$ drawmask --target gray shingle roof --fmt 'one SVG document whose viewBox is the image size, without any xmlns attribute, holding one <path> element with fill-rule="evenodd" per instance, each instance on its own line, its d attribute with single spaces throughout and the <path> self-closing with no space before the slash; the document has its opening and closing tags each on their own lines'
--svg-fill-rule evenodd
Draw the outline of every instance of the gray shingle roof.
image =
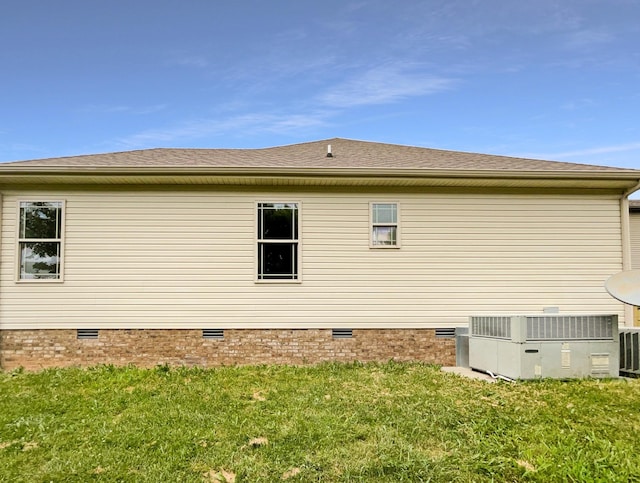
<svg viewBox="0 0 640 483">
<path fill-rule="evenodd" d="M 306 169 L 321 168 L 338 169 L 342 168 L 355 169 L 424 170 L 467 171 L 551 172 L 602 173 L 640 173 L 640 171 L 609 167 L 482 154 L 441 150 L 427 148 L 334 138 L 325 140 L 275 147 L 255 149 L 191 149 L 163 148 L 13 162 L 0 164 L 0 171 L 15 168 L 39 170 L 49 168 L 142 168 L 195 168 L 277 168 Z M 327 157 L 327 145 L 331 145 L 333 157 Z"/>
</svg>

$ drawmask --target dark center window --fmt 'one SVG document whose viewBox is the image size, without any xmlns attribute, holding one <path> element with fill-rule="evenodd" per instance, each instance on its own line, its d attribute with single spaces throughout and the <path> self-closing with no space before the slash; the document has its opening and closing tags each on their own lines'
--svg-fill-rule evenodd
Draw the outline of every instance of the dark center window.
<svg viewBox="0 0 640 483">
<path fill-rule="evenodd" d="M 258 280 L 299 280 L 299 212 L 298 203 L 258 203 L 257 211 L 258 219 L 257 227 L 258 251 L 258 263 L 257 276 Z"/>
</svg>

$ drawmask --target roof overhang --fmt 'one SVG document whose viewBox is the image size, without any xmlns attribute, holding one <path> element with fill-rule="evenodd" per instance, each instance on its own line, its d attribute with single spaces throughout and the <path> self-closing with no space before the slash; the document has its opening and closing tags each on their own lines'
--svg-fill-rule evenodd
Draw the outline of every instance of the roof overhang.
<svg viewBox="0 0 640 483">
<path fill-rule="evenodd" d="M 282 168 L 213 168 L 137 167 L 133 168 L 123 167 L 72 167 L 16 167 L 0 169 L 0 185 L 6 187 L 14 185 L 192 185 L 214 185 L 307 186 L 422 187 L 529 188 L 559 188 L 633 190 L 640 184 L 640 178 L 637 173 L 612 172 L 544 171 L 441 170 L 411 169 L 304 168 L 300 169 Z"/>
</svg>

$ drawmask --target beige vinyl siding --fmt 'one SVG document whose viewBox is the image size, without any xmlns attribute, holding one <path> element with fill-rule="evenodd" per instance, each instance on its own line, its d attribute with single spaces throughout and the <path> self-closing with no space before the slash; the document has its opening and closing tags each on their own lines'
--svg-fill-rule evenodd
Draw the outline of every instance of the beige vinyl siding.
<svg viewBox="0 0 640 483">
<path fill-rule="evenodd" d="M 622 268 L 619 199 L 607 196 L 436 193 L 256 192 L 209 191 L 5 192 L 3 199 L 0 299 L 0 328 L 186 328 L 439 327 L 465 324 L 470 314 L 536 313 L 555 305 L 564 313 L 617 313 L 623 321 L 623 306 L 604 291 L 604 281 Z M 17 199 L 66 199 L 64 283 L 15 283 Z M 255 283 L 256 202 L 294 201 L 301 202 L 301 284 Z M 402 248 L 395 250 L 378 250 L 369 248 L 369 202 L 399 202 Z"/>
<path fill-rule="evenodd" d="M 640 269 L 640 212 L 630 212 L 629 216 L 630 230 L 631 261 L 632 269 Z"/>
</svg>

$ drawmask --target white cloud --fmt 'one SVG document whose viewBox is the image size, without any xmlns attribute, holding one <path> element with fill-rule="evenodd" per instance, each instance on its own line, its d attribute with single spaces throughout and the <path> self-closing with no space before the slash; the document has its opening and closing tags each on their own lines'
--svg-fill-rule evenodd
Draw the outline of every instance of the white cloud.
<svg viewBox="0 0 640 483">
<path fill-rule="evenodd" d="M 606 154 L 621 152 L 631 151 L 640 149 L 640 142 L 636 142 L 632 143 L 628 143 L 616 145 L 604 146 L 597 147 L 579 150 L 561 152 L 548 155 L 553 159 L 561 159 L 586 156 Z"/>
<path fill-rule="evenodd" d="M 29 158 L 40 158 L 50 156 L 48 152 L 40 146 L 32 144 L 22 143 L 0 143 L 0 152 L 3 153 L 4 160 L 0 162 L 12 161 Z"/>
<path fill-rule="evenodd" d="M 584 149 L 578 149 L 571 151 L 563 151 L 552 153 L 523 154 L 523 156 L 535 158 L 562 160 L 570 158 L 588 158 L 592 156 L 601 156 L 609 154 L 629 152 L 632 151 L 640 150 L 640 142 L 634 142 L 632 143 L 616 144 L 608 146 L 601 146 Z"/>
<path fill-rule="evenodd" d="M 298 132 L 302 129 L 323 126 L 328 113 L 317 112 L 308 114 L 281 114 L 256 113 L 240 115 L 223 119 L 203 119 L 184 123 L 164 129 L 152 129 L 140 132 L 117 140 L 118 145 L 124 146 L 128 149 L 155 147 L 168 144 L 175 145 L 188 142 L 195 139 L 200 139 L 222 134 L 237 134 L 243 132 L 250 132 L 254 133 L 265 132 L 283 134 Z"/>
<path fill-rule="evenodd" d="M 407 98 L 428 95 L 451 88 L 455 81 L 451 79 L 427 74 L 418 70 L 414 64 L 397 62 L 385 64 L 365 71 L 359 76 L 355 77 L 326 91 L 316 99 L 320 101 L 321 109 L 311 110 L 299 106 L 286 112 L 258 112 L 238 115 L 217 119 L 206 118 L 185 122 L 163 129 L 150 129 L 119 139 L 117 144 L 132 148 L 139 148 L 173 144 L 186 144 L 195 139 L 200 139 L 222 134 L 235 134 L 243 132 L 285 134 L 299 133 L 304 130 L 326 126 L 329 119 L 353 107 L 397 102 Z"/>
<path fill-rule="evenodd" d="M 281 133 L 286 132 L 294 132 L 304 128 L 317 127 L 325 125 L 325 119 L 328 114 L 319 114 L 312 115 L 296 114 L 273 119 L 263 129 L 273 132 Z"/>
<path fill-rule="evenodd" d="M 567 38 L 565 45 L 571 49 L 579 49 L 581 50 L 595 45 L 599 45 L 611 42 L 614 38 L 612 33 L 602 29 L 587 29 L 583 30 L 578 30 L 570 33 Z"/>
<path fill-rule="evenodd" d="M 398 102 L 408 98 L 422 96 L 450 89 L 456 81 L 422 72 L 417 64 L 406 62 L 391 62 L 363 71 L 358 75 L 327 90 L 309 101 L 305 101 L 295 106 L 279 106 L 273 109 L 248 113 L 238 113 L 240 109 L 246 108 L 250 103 L 246 100 L 236 101 L 230 104 L 230 108 L 239 114 L 216 118 L 206 117 L 175 124 L 163 129 L 148 129 L 119 139 L 116 143 L 127 148 L 140 148 L 167 145 L 188 144 L 196 139 L 203 139 L 223 134 L 236 135 L 243 132 L 281 134 L 299 134 L 304 131 L 327 126 L 330 119 L 354 107 Z M 295 69 L 316 69 L 328 60 L 322 58 Z M 319 108 L 309 108 L 315 102 Z"/>
<path fill-rule="evenodd" d="M 205 57 L 201 55 L 178 52 L 173 54 L 169 64 L 174 65 L 197 68 L 207 68 L 210 64 L 209 60 Z"/>
<path fill-rule="evenodd" d="M 455 82 L 453 79 L 412 71 L 412 64 L 386 64 L 367 70 L 362 74 L 332 88 L 323 94 L 320 99 L 323 104 L 337 108 L 346 108 L 358 106 L 391 103 L 411 97 L 422 96 L 450 89 Z"/>
<path fill-rule="evenodd" d="M 568 101 L 561 105 L 561 109 L 565 110 L 572 111 L 584 108 L 591 108 L 596 106 L 598 104 L 593 99 L 587 98 L 579 99 Z"/>
<path fill-rule="evenodd" d="M 146 106 L 142 106 L 114 105 L 107 105 L 91 104 L 79 109 L 83 112 L 97 114 L 106 114 L 125 113 L 135 115 L 143 115 L 158 112 L 165 109 L 168 105 L 164 104 L 159 104 Z"/>
</svg>

